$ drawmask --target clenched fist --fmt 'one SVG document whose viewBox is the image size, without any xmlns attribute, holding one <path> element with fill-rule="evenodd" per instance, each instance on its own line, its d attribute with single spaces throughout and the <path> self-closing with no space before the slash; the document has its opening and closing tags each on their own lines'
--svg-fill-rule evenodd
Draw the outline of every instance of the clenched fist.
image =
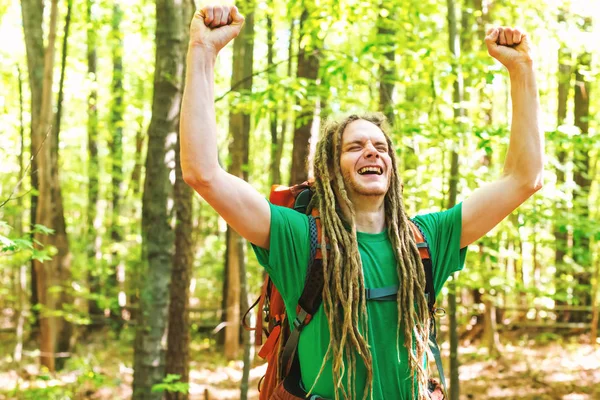
<svg viewBox="0 0 600 400">
<path fill-rule="evenodd" d="M 213 6 L 206 6 L 196 12 L 190 26 L 190 45 L 198 45 L 214 51 L 216 55 L 228 42 L 237 37 L 240 32 L 244 22 L 244 18 L 239 12 L 236 6 L 224 6 L 217 5 Z"/>
<path fill-rule="evenodd" d="M 521 66 L 530 66 L 532 62 L 531 48 L 528 36 L 522 31 L 517 28 L 503 27 L 496 27 L 488 30 L 485 40 L 489 54 L 500 62 L 510 71 Z"/>
</svg>

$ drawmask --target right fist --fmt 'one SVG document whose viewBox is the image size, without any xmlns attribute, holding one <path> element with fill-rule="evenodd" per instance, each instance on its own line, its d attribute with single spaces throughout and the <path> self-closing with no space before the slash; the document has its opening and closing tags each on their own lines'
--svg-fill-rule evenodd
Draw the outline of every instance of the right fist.
<svg viewBox="0 0 600 400">
<path fill-rule="evenodd" d="M 199 45 L 215 51 L 217 54 L 228 42 L 237 37 L 240 32 L 244 22 L 244 18 L 239 12 L 236 6 L 222 6 L 216 5 L 214 6 L 206 6 L 196 12 L 190 26 L 190 41 L 191 45 Z"/>
</svg>

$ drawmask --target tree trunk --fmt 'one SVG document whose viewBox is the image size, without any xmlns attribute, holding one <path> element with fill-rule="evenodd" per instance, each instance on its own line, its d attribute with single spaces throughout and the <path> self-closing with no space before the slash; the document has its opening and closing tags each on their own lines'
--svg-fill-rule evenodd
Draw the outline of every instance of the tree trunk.
<svg viewBox="0 0 600 400">
<path fill-rule="evenodd" d="M 539 228 L 539 224 L 535 222 L 533 229 L 533 235 L 532 262 L 533 266 L 532 270 L 531 279 L 532 287 L 536 288 L 541 286 L 541 265 L 539 252 L 540 246 L 540 241 L 538 237 Z"/>
<path fill-rule="evenodd" d="M 304 2 L 304 6 L 300 20 L 299 49 L 297 65 L 297 79 L 307 81 L 307 97 L 301 101 L 300 110 L 295 119 L 295 127 L 293 139 L 292 159 L 290 177 L 290 185 L 305 181 L 308 177 L 307 162 L 308 158 L 312 124 L 313 124 L 315 110 L 316 84 L 320 64 L 318 54 L 320 43 L 315 33 L 308 31 L 307 22 L 310 12 L 310 7 L 314 5 L 308 0 Z M 303 38 L 307 35 L 312 35 L 312 48 L 305 44 Z"/>
<path fill-rule="evenodd" d="M 461 52 L 466 54 L 474 52 L 474 34 L 478 34 L 482 27 L 482 18 L 480 13 L 478 19 L 475 13 L 476 7 L 481 14 L 482 12 L 482 0 L 465 0 L 461 15 L 460 46 Z M 483 298 L 486 294 L 484 288 L 478 287 L 472 290 L 475 310 L 485 310 L 485 307 L 480 307 L 483 303 Z M 472 87 L 475 77 L 479 75 L 479 70 L 474 75 L 473 71 L 469 71 L 464 78 L 464 87 L 468 88 Z M 475 327 L 482 328 L 485 334 L 485 316 L 479 311 L 475 317 Z M 467 88 L 463 92 L 463 99 L 465 103 L 469 103 L 472 99 Z M 484 258 L 484 246 L 481 240 L 479 244 L 482 261 Z M 490 158 L 484 156 L 483 163 L 485 164 L 490 162 Z M 464 112 L 467 117 L 470 110 L 468 106 Z M 479 37 L 480 41 L 484 37 Z M 478 331 L 478 329 L 473 329 L 473 331 Z"/>
<path fill-rule="evenodd" d="M 240 400 L 246 400 L 248 399 L 250 372 L 252 365 L 252 347 L 250 330 L 242 329 L 241 333 L 243 349 L 243 366 L 241 383 L 240 388 Z M 248 289 L 247 272 L 245 267 L 240 269 L 240 295 L 241 293 L 240 302 L 240 309 L 243 315 L 244 312 L 249 309 L 250 305 Z M 240 258 L 244 257 L 245 247 L 240 247 Z"/>
<path fill-rule="evenodd" d="M 32 193 L 31 197 L 30 228 L 31 232 L 36 223 L 38 191 L 39 187 L 38 178 L 38 153 L 41 141 L 36 136 L 36 130 L 39 124 L 41 105 L 44 68 L 44 54 L 43 19 L 44 5 L 43 0 L 21 0 L 21 7 L 27 58 L 27 66 L 31 100 L 31 107 L 30 126 L 31 136 L 30 147 L 31 163 L 30 174 Z M 32 259 L 31 266 L 31 277 L 30 281 L 31 293 L 30 304 L 34 306 L 39 303 L 35 263 Z M 34 319 L 33 326 L 39 329 L 39 312 L 36 306 L 32 307 L 32 315 Z"/>
<path fill-rule="evenodd" d="M 55 122 L 54 128 L 53 126 L 51 155 L 52 196 L 54 207 L 53 226 L 55 227 L 57 240 L 62 244 L 63 248 L 59 250 L 59 254 L 70 258 L 63 207 L 62 194 L 59 179 L 59 136 L 61 124 L 64 81 L 65 79 L 66 62 L 68 53 L 68 44 L 72 7 L 72 0 L 67 0 L 67 13 L 65 19 L 59 89 Z M 61 330 L 57 340 L 56 348 L 59 353 L 64 354 L 56 360 L 56 369 L 60 371 L 63 367 L 70 350 L 73 331 L 73 325 L 63 320 Z M 72 301 L 72 297 L 69 292 L 69 284 L 70 280 L 62 280 L 64 287 L 61 296 L 61 304 L 70 304 Z M 71 276 L 70 269 L 70 259 L 68 265 L 64 265 L 67 269 L 63 271 L 62 277 L 66 278 Z"/>
<path fill-rule="evenodd" d="M 449 388 L 445 388 L 449 391 L 449 400 L 458 400 L 460 391 L 459 384 L 459 371 L 458 348 L 458 342 L 457 307 L 457 297 L 456 274 L 454 274 L 448 285 L 448 304 L 449 326 L 450 352 L 450 377 Z M 458 153 L 453 150 L 451 162 L 450 183 L 448 203 L 448 208 L 454 207 L 456 201 L 456 188 L 458 179 L 453 179 L 458 177 Z"/>
<path fill-rule="evenodd" d="M 243 329 L 242 332 L 243 356 L 243 365 L 242 378 L 240 388 L 240 400 L 248 400 L 250 370 L 252 362 L 252 348 L 250 331 Z M 250 304 L 248 297 L 248 289 L 247 274 L 245 268 L 240 271 L 240 287 L 241 297 L 240 301 L 241 305 L 241 310 L 246 310 L 249 308 Z M 243 257 L 242 253 L 239 257 Z"/>
<path fill-rule="evenodd" d="M 176 223 L 175 228 L 175 252 L 173 260 L 173 267 L 171 277 L 169 312 L 169 325 L 167 341 L 166 368 L 166 373 L 180 375 L 179 382 L 189 383 L 189 357 L 190 334 L 189 312 L 188 308 L 194 255 L 193 232 L 193 189 L 183 181 L 181 168 L 179 137 L 175 148 L 176 154 L 174 194 Z M 184 2 L 182 30 L 185 35 L 194 11 L 194 5 L 192 1 Z M 188 393 L 172 392 L 167 392 L 165 398 L 169 400 L 185 400 L 189 398 Z M 183 77 L 185 77 L 185 53 L 182 62 L 184 66 Z"/>
<path fill-rule="evenodd" d="M 193 243 L 192 239 L 193 225 L 192 221 L 193 215 L 193 190 L 183 181 L 179 159 L 179 149 L 177 149 L 176 177 L 174 192 L 176 216 L 175 239 L 175 252 L 171 277 L 169 312 L 169 325 L 167 341 L 168 345 L 166 359 L 166 373 L 180 375 L 180 382 L 189 382 L 189 360 L 190 328 L 188 308 L 193 261 Z M 188 400 L 188 393 L 169 393 L 165 396 L 169 400 Z"/>
<path fill-rule="evenodd" d="M 142 256 L 145 270 L 142 276 L 139 313 L 136 318 L 138 322 L 134 347 L 133 400 L 162 399 L 162 393 L 151 393 L 152 386 L 161 382 L 165 375 L 165 358 L 166 344 L 163 339 L 167 336 L 169 290 L 174 240 L 170 221 L 171 217 L 172 185 L 168 177 L 174 167 L 177 123 L 181 100 L 184 64 L 183 60 L 186 42 L 182 30 L 184 5 L 178 0 L 156 0 L 156 15 L 161 21 L 156 28 L 156 63 L 152 112 L 152 118 L 148 132 L 148 150 L 146 160 L 146 176 L 142 204 Z"/>
<path fill-rule="evenodd" d="M 590 99 L 591 82 L 585 77 L 590 73 L 591 63 L 591 53 L 584 52 L 577 58 L 577 67 L 575 73 L 574 124 L 580 129 L 581 135 L 575 146 L 574 163 L 574 181 L 578 185 L 573 197 L 575 212 L 579 219 L 573 234 L 574 257 L 575 262 L 580 265 L 583 271 L 575 274 L 577 285 L 573 293 L 578 304 L 587 306 L 591 305 L 591 277 L 592 273 L 591 256 L 588 224 L 589 224 L 589 214 L 591 181 L 590 170 L 590 160 L 591 140 L 589 135 Z M 583 310 L 572 313 L 572 322 L 584 322 L 588 320 L 589 314 Z M 587 31 L 591 30 L 591 20 L 586 18 L 583 29 Z"/>
<path fill-rule="evenodd" d="M 285 130 L 282 125 L 281 134 L 278 134 L 279 118 L 279 106 L 276 102 L 269 114 L 271 142 L 270 163 L 270 184 L 272 185 L 281 182 L 280 165 L 281 162 L 282 148 L 284 144 Z M 268 81 L 270 90 L 274 91 L 277 77 L 277 72 L 274 66 L 274 42 L 273 11 L 276 4 L 272 1 L 267 12 L 267 57 Z"/>
<path fill-rule="evenodd" d="M 58 0 L 53 0 L 51 4 L 49 31 L 47 45 L 44 55 L 44 76 L 42 92 L 42 103 L 38 126 L 35 131 L 34 137 L 36 143 L 35 147 L 40 149 L 38 155 L 38 167 L 39 189 L 36 222 L 40 224 L 55 230 L 54 235 L 35 234 L 35 239 L 46 248 L 52 246 L 56 247 L 57 252 L 50 260 L 43 263 L 36 261 L 34 265 L 36 270 L 38 298 L 42 307 L 42 313 L 40 317 L 40 339 L 41 363 L 51 371 L 55 370 L 55 357 L 59 342 L 63 346 L 70 341 L 70 325 L 61 317 L 49 315 L 48 312 L 61 311 L 64 303 L 70 303 L 68 286 L 63 284 L 70 281 L 70 263 L 71 259 L 66 235 L 64 217 L 58 175 L 58 155 L 54 153 L 54 137 L 51 133 L 52 115 L 52 90 L 56 33 L 56 28 L 58 16 Z M 63 287 L 61 291 L 48 290 L 54 286 Z"/>
<path fill-rule="evenodd" d="M 229 268 L 230 240 L 230 236 L 231 230 L 227 228 L 225 235 L 225 255 L 224 259 L 223 282 L 222 288 L 221 309 L 221 323 L 223 328 L 217 331 L 216 336 L 216 342 L 218 346 L 225 346 L 225 327 L 228 321 L 227 306 L 229 300 L 228 296 L 229 290 Z"/>
<path fill-rule="evenodd" d="M 135 204 L 139 201 L 139 196 L 142 184 L 142 172 L 145 161 L 144 156 L 144 150 L 146 137 L 145 133 L 145 120 L 144 113 L 140 112 L 136 119 L 136 123 L 137 127 L 135 137 L 135 152 L 134 156 L 135 164 L 131 173 L 130 181 L 127 190 L 129 201 Z M 141 275 L 141 263 L 129 264 L 126 270 L 124 289 L 127 294 L 127 303 L 130 305 L 139 304 L 139 295 Z M 137 107 L 141 109 L 143 107 L 142 103 L 145 97 L 145 84 L 143 78 L 136 79 L 135 99 L 137 100 Z M 137 316 L 137 309 L 130 309 L 128 317 L 131 320 L 136 320 Z M 134 214 L 137 219 L 138 209 L 135 209 Z"/>
<path fill-rule="evenodd" d="M 600 319 L 600 307 L 598 295 L 600 286 L 600 259 L 596 259 L 593 275 L 592 296 L 592 316 L 591 321 L 590 342 L 593 344 L 597 344 L 598 331 L 598 327 Z"/>
<path fill-rule="evenodd" d="M 16 371 L 20 371 L 24 338 L 25 313 L 27 290 L 26 286 L 27 276 L 26 266 L 23 264 L 18 267 L 17 274 L 16 297 L 18 302 L 14 318 L 16 329 L 16 342 L 13 357 Z M 23 80 L 20 67 L 17 65 L 19 101 L 19 117 L 20 149 L 18 158 L 19 168 L 19 183 L 23 179 L 24 171 L 24 142 L 25 136 L 24 113 L 23 88 Z M 15 232 L 17 237 L 21 237 L 23 233 L 23 225 L 20 212 L 16 214 L 14 225 Z M 17 205 L 18 209 L 23 209 L 23 200 L 20 196 L 17 200 Z"/>
<path fill-rule="evenodd" d="M 284 104 L 285 111 L 284 116 L 285 121 L 282 125 L 281 146 L 278 147 L 278 152 L 276 156 L 280 165 L 283 153 L 283 149 L 285 145 L 285 138 L 288 134 L 291 135 L 293 141 L 294 123 L 294 115 L 293 111 L 296 105 L 296 96 L 287 96 L 287 99 Z M 294 46 L 296 42 L 295 37 L 298 30 L 297 26 L 298 22 L 294 14 L 291 15 L 289 28 L 290 32 L 288 47 L 288 58 L 286 68 L 287 75 L 290 80 L 292 79 L 294 73 L 293 69 L 294 65 Z M 283 176 L 282 179 L 275 183 L 283 183 Z M 297 65 L 297 59 L 296 61 L 296 67 Z"/>
<path fill-rule="evenodd" d="M 501 347 L 499 335 L 497 328 L 497 311 L 495 305 L 498 294 L 498 288 L 490 288 L 488 287 L 482 297 L 484 306 L 483 327 L 483 340 L 488 350 L 488 354 L 492 357 L 500 356 L 500 351 Z M 485 28 L 490 22 L 492 18 L 491 13 L 491 6 L 489 3 L 485 11 L 483 5 L 483 0 L 472 0 L 475 14 L 476 30 L 478 40 L 482 43 L 486 33 Z M 477 98 L 481 104 L 490 104 L 490 106 L 483 111 L 482 119 L 484 124 L 490 125 L 493 123 L 492 112 L 492 101 L 487 92 L 480 89 L 477 92 Z M 482 164 L 491 169 L 493 158 L 493 150 L 489 150 L 483 157 Z M 491 263 L 487 257 L 488 263 L 486 269 L 492 273 L 499 268 L 497 263 Z M 485 252 L 484 242 L 480 240 L 481 253 Z"/>
<path fill-rule="evenodd" d="M 395 59 L 396 37 L 395 39 L 396 30 L 394 29 L 397 25 L 395 17 L 399 11 L 396 7 L 388 5 L 384 0 L 380 6 L 385 9 L 392 8 L 385 19 L 379 12 L 377 22 L 377 32 L 378 42 L 385 50 L 379 66 L 379 109 L 386 117 L 390 124 L 394 125 L 394 111 L 392 97 L 396 79 L 396 70 Z"/>
<path fill-rule="evenodd" d="M 135 161 L 135 165 L 132 171 L 131 178 L 130 186 L 132 195 L 135 196 L 138 194 L 141 186 L 141 177 L 142 167 L 144 163 L 142 156 L 142 152 L 145 138 L 143 133 L 144 129 L 144 125 L 143 116 L 140 116 L 138 122 L 138 129 L 136 133 L 135 144 L 136 148 Z"/>
<path fill-rule="evenodd" d="M 237 359 L 239 354 L 240 332 L 241 319 L 240 314 L 241 285 L 240 276 L 245 274 L 245 240 L 236 232 L 228 226 L 227 263 L 227 293 L 226 318 L 227 324 L 225 328 L 225 357 L 229 360 Z M 232 87 L 238 82 L 244 80 L 243 84 L 238 86 L 235 90 L 242 92 L 250 91 L 252 87 L 252 79 L 246 79 L 252 75 L 254 40 L 254 2 L 247 2 L 241 11 L 246 17 L 245 25 L 233 44 Z M 231 174 L 247 180 L 248 176 L 247 169 L 249 157 L 250 114 L 233 110 L 230 115 L 229 130 L 231 141 L 229 150 L 231 159 L 229 170 Z"/>
<path fill-rule="evenodd" d="M 568 205 L 563 196 L 558 196 L 555 202 L 555 216 L 553 220 L 553 226 L 555 241 L 555 266 L 556 270 L 555 279 L 556 305 L 567 305 L 568 291 L 566 275 L 569 273 L 568 268 L 565 263 L 565 257 L 569 250 L 568 239 Z M 572 73 L 571 60 L 572 56 L 565 43 L 561 41 L 561 45 L 558 52 L 558 73 L 557 77 L 558 83 L 557 126 L 557 131 L 558 135 L 563 135 L 558 128 L 565 123 L 567 116 L 568 100 Z M 567 144 L 568 140 L 566 136 L 557 142 L 557 151 L 556 186 L 559 191 L 564 193 L 568 190 L 566 186 L 565 171 L 567 156 Z M 561 9 L 558 19 L 558 23 L 564 23 L 566 19 L 565 11 Z M 566 322 L 567 315 L 565 312 L 561 319 Z"/>
<path fill-rule="evenodd" d="M 111 260 L 105 287 L 105 291 L 110 301 L 110 314 L 113 327 L 118 333 L 121 329 L 123 324 L 121 316 L 120 306 L 118 301 L 119 283 L 117 279 L 118 268 L 124 268 L 121 264 L 121 256 L 117 250 L 122 240 L 123 235 L 119 220 L 121 213 L 121 187 L 123 179 L 122 165 L 123 161 L 123 123 L 124 105 L 123 100 L 124 96 L 123 79 L 123 42 L 120 27 L 123 14 L 118 1 L 113 6 L 111 41 L 113 68 L 113 73 L 111 86 L 112 96 L 109 129 L 111 133 L 110 148 L 110 158 L 112 162 L 111 178 L 112 182 L 112 202 L 111 219 L 109 225 L 111 241 L 113 248 L 111 255 Z"/>
<path fill-rule="evenodd" d="M 96 21 L 92 11 L 95 0 L 87 0 L 86 5 L 88 78 L 91 82 L 91 88 L 88 99 L 87 143 L 88 163 L 87 211 L 86 215 L 87 235 L 88 284 L 91 293 L 101 294 L 101 290 L 98 261 L 101 256 L 99 252 L 100 240 L 95 224 L 98 211 L 99 191 L 99 169 L 98 146 L 98 121 L 97 98 L 97 87 Z M 96 299 L 88 299 L 88 310 L 93 323 L 103 317 L 103 312 Z"/>
<path fill-rule="evenodd" d="M 496 357 L 500 355 L 499 350 L 501 346 L 497 329 L 497 317 L 492 296 L 486 293 L 483 297 L 484 307 L 485 305 L 484 320 L 484 328 L 483 341 L 488 350 L 488 354 L 493 357 Z"/>
<path fill-rule="evenodd" d="M 523 241 L 521 237 L 519 226 L 519 214 L 518 210 L 510 214 L 508 218 L 512 225 L 511 232 L 517 232 L 513 235 L 511 234 L 509 239 L 512 244 L 512 254 L 517 254 L 517 257 L 512 258 L 512 265 L 513 269 L 515 286 L 513 288 L 516 292 L 515 304 L 520 307 L 523 307 L 527 305 L 526 295 L 525 291 L 526 287 L 524 278 L 523 265 L 524 254 L 523 249 Z M 526 312 L 520 311 L 518 313 L 518 319 L 521 320 L 526 317 Z"/>
<path fill-rule="evenodd" d="M 453 88 L 454 122 L 457 126 L 459 130 L 462 129 L 461 119 L 464 115 L 464 110 L 462 106 L 463 96 L 463 86 L 462 73 L 458 61 L 460 57 L 460 48 L 456 17 L 454 0 L 447 0 L 447 14 L 449 38 L 449 48 L 452 55 L 452 68 L 455 78 Z M 458 336 L 456 314 L 456 286 L 455 275 L 449 283 L 449 291 L 448 300 L 449 304 L 450 342 L 450 375 L 449 400 L 458 400 L 460 391 L 459 384 Z M 449 186 L 448 208 L 453 207 L 456 203 L 459 174 L 458 143 L 454 143 L 455 148 L 452 150 Z"/>
<path fill-rule="evenodd" d="M 67 0 L 67 11 L 65 19 L 64 32 L 62 46 L 61 68 L 60 71 L 59 88 L 57 104 L 57 109 L 55 117 L 55 123 L 52 128 L 53 136 L 53 148 L 52 150 L 53 154 L 58 154 L 58 147 L 62 116 L 62 108 L 64 97 L 64 83 L 65 79 L 66 63 L 68 52 L 68 44 L 72 7 L 73 0 Z"/>
<path fill-rule="evenodd" d="M 19 64 L 16 65 L 17 72 L 19 104 L 19 145 L 20 145 L 18 158 L 19 172 L 19 185 L 21 185 L 24 178 L 25 168 L 24 164 L 25 150 L 25 131 L 24 108 L 23 76 Z M 15 217 L 14 226 L 15 232 L 19 238 L 23 233 L 23 222 L 21 213 L 17 213 Z M 24 198 L 20 197 L 17 200 L 17 209 L 24 210 L 23 199 Z"/>
<path fill-rule="evenodd" d="M 461 17 L 461 27 L 459 36 L 460 40 L 460 52 L 464 54 L 472 54 L 474 50 L 474 46 L 473 33 L 476 26 L 475 14 L 474 11 L 477 6 L 477 0 L 465 0 L 462 8 Z M 464 81 L 464 87 L 462 95 L 464 103 L 468 103 L 472 100 L 468 88 L 472 87 L 474 77 L 472 71 L 468 71 L 463 77 Z M 468 118 L 471 106 L 464 109 L 464 113 Z"/>
</svg>

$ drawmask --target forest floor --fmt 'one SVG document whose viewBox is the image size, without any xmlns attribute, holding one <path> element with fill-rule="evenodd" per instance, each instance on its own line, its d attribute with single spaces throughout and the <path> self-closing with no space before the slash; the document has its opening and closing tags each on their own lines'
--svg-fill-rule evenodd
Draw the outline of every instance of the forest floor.
<svg viewBox="0 0 600 400">
<path fill-rule="evenodd" d="M 474 345 L 460 347 L 460 400 L 464 399 L 585 400 L 600 399 L 600 345 L 593 346 L 583 337 L 564 338 L 553 334 L 540 334 L 503 340 L 502 358 L 490 359 L 485 351 Z M 75 350 L 76 356 L 69 360 L 64 371 L 54 376 L 43 372 L 34 362 L 34 344 L 25 348 L 25 358 L 20 367 L 16 367 L 11 358 L 15 342 L 5 333 L 0 334 L 0 399 L 99 399 L 131 399 L 132 365 L 133 355 L 130 337 L 117 340 L 109 331 L 102 335 L 96 334 L 79 344 Z M 190 399 L 238 399 L 242 370 L 242 362 L 226 362 L 221 354 L 214 349 L 213 340 L 205 339 L 193 339 L 191 348 Z M 266 369 L 258 358 L 250 373 L 249 399 L 258 399 L 257 384 Z M 447 348 L 443 358 L 448 359 Z"/>
</svg>

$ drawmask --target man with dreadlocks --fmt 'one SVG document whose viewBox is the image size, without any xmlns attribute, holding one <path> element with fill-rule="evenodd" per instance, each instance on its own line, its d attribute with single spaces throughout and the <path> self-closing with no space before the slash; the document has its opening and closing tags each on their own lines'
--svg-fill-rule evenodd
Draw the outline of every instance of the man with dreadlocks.
<svg viewBox="0 0 600 400">
<path fill-rule="evenodd" d="M 322 229 L 320 243 L 331 246 L 323 254 L 324 281 L 322 306 L 302 332 L 298 349 L 302 386 L 312 394 L 323 398 L 428 399 L 425 359 L 428 345 L 429 317 L 424 293 L 425 279 L 422 265 L 403 205 L 402 190 L 395 153 L 382 115 L 349 116 L 326 125 L 317 146 L 314 165 L 315 189 L 312 206 L 318 208 Z M 181 113 L 181 162 L 184 179 L 238 232 L 253 244 L 257 256 L 282 294 L 292 321 L 295 316 L 295 307 L 304 285 L 309 257 L 309 224 L 307 216 L 290 209 L 273 205 L 246 182 L 225 172 L 218 164 L 216 119 L 213 100 L 215 60 L 219 51 L 240 32 L 244 19 L 234 6 L 207 6 L 196 13 L 191 25 L 187 67 L 187 78 Z M 491 28 L 485 40 L 490 54 L 510 71 L 513 112 L 510 140 L 503 175 L 500 179 L 474 191 L 464 202 L 447 211 L 418 216 L 414 220 L 429 243 L 433 261 L 434 286 L 436 295 L 452 272 L 462 269 L 467 246 L 484 235 L 542 186 L 543 158 L 543 137 L 539 122 L 539 102 L 528 37 L 517 28 Z M 398 286 L 397 301 L 365 301 L 365 289 L 391 286 Z"/>
</svg>

